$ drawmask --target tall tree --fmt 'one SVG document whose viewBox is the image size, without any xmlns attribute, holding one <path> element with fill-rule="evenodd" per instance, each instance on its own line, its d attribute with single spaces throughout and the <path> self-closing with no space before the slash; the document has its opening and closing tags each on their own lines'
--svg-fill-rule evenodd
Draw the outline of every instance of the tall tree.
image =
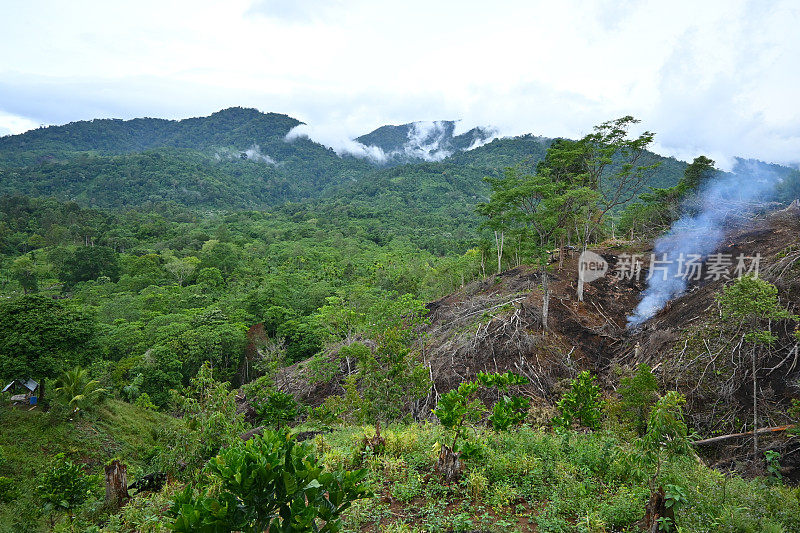
<svg viewBox="0 0 800 533">
<path fill-rule="evenodd" d="M 596 195 L 586 195 L 585 211 L 582 216 L 572 218 L 576 236 L 584 252 L 611 212 L 637 197 L 644 187 L 648 179 L 659 163 L 648 164 L 645 160 L 646 150 L 653 141 L 654 134 L 646 131 L 636 137 L 629 137 L 629 129 L 640 122 L 630 115 L 595 126 L 593 132 L 578 141 L 564 140 L 554 143 L 548 151 L 544 164 L 560 179 L 572 187 L 586 187 Z M 583 301 L 583 279 L 579 275 L 577 295 L 579 301 Z"/>
<path fill-rule="evenodd" d="M 774 344 L 778 339 L 769 326 L 770 321 L 785 320 L 800 320 L 798 316 L 791 313 L 779 302 L 777 288 L 769 282 L 752 276 L 744 276 L 724 288 L 717 298 L 720 304 L 723 318 L 732 321 L 735 326 L 744 330 L 744 341 L 750 345 L 753 418 L 754 453 L 758 455 L 758 381 L 757 377 L 759 357 L 764 347 Z"/>
<path fill-rule="evenodd" d="M 0 301 L 0 378 L 11 379 L 31 377 L 40 381 L 45 378 L 54 378 L 68 367 L 88 363 L 94 351 L 95 319 L 59 301 L 39 295 L 27 295 L 16 299 Z"/>
<path fill-rule="evenodd" d="M 491 179 L 492 195 L 488 205 L 495 206 L 497 211 L 503 214 L 502 218 L 495 218 L 495 222 L 502 220 L 501 231 L 515 235 L 524 243 L 526 253 L 538 266 L 542 283 L 543 299 L 542 309 L 544 330 L 547 328 L 550 292 L 547 269 L 549 262 L 548 249 L 561 239 L 567 230 L 568 224 L 573 221 L 596 196 L 590 188 L 568 181 L 569 175 L 560 171 L 561 167 L 551 161 L 552 167 L 548 165 L 539 165 L 535 174 L 522 174 L 518 169 L 510 168 L 506 170 L 503 179 Z"/>
</svg>

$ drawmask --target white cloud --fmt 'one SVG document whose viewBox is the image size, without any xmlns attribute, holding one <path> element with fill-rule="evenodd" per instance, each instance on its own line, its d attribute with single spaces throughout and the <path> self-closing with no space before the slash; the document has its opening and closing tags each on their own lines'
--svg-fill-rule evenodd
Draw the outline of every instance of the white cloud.
<svg viewBox="0 0 800 533">
<path fill-rule="evenodd" d="M 39 125 L 34 121 L 27 118 L 4 112 L 0 109 L 0 136 L 12 134 L 18 134 L 34 128 Z"/>
<path fill-rule="evenodd" d="M 292 129 L 286 136 L 287 142 L 291 142 L 295 139 L 300 138 L 309 138 L 331 148 L 340 156 L 347 155 L 351 155 L 360 158 L 365 158 L 377 163 L 382 163 L 386 161 L 387 157 L 381 148 L 374 146 L 367 146 L 352 139 L 338 127 L 320 127 L 310 126 L 306 124 L 300 124 Z"/>
<path fill-rule="evenodd" d="M 382 125 L 460 117 L 459 132 L 480 124 L 496 125 L 502 136 L 529 132 L 550 136 L 581 136 L 594 124 L 629 113 L 643 119 L 665 153 L 739 155 L 781 162 L 800 162 L 800 103 L 795 94 L 800 81 L 797 59 L 800 55 L 800 7 L 793 1 L 674 1 L 528 2 L 386 2 L 306 0 L 291 4 L 269 0 L 141 2 L 129 4 L 83 0 L 68 3 L 49 1 L 15 5 L 14 16 L 0 17 L 0 101 L 5 112 L 35 125 L 104 116 L 163 116 L 172 118 L 207 114 L 222 107 L 241 105 L 290 114 L 310 124 L 307 135 L 332 145 L 337 151 L 379 157 L 349 140 Z"/>
<path fill-rule="evenodd" d="M 246 158 L 253 161 L 266 163 L 271 165 L 275 165 L 276 161 L 268 155 L 262 153 L 258 144 L 253 144 L 251 147 L 244 151 Z"/>
</svg>

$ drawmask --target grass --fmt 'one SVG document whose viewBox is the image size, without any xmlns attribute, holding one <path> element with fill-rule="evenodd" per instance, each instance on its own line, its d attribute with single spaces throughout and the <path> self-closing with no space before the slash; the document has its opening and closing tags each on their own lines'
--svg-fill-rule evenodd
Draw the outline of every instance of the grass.
<svg viewBox="0 0 800 533">
<path fill-rule="evenodd" d="M 346 517 L 343 531 L 445 531 L 542 532 L 582 531 L 591 532 L 636 531 L 649 495 L 646 481 L 632 472 L 625 461 L 631 445 L 610 432 L 557 434 L 526 428 L 504 433 L 481 431 L 475 439 L 479 444 L 478 456 L 464 461 L 467 469 L 460 483 L 445 484 L 434 471 L 438 444 L 446 438 L 440 425 L 393 426 L 382 432 L 387 440 L 386 453 L 376 456 L 362 452 L 359 442 L 364 434 L 371 434 L 372 428 L 343 428 L 317 439 L 317 446 L 327 467 L 368 468 L 375 498 L 358 502 Z M 663 482 L 683 486 L 689 495 L 689 505 L 676 513 L 677 524 L 685 531 L 705 531 L 758 532 L 763 530 L 800 531 L 800 491 L 761 479 L 745 480 L 738 477 L 727 478 L 691 457 L 678 457 L 666 466 Z"/>
<path fill-rule="evenodd" d="M 558 433 L 526 427 L 503 433 L 480 429 L 471 438 L 477 445 L 475 456 L 465 460 L 465 472 L 460 481 L 447 484 L 434 470 L 440 442 L 450 440 L 441 426 L 429 424 L 392 424 L 381 432 L 386 441 L 385 451 L 376 455 L 363 447 L 362 439 L 375 433 L 371 426 L 343 426 L 314 438 L 315 449 L 327 468 L 366 468 L 373 497 L 355 502 L 343 520 L 343 532 L 422 532 L 477 531 L 512 533 L 519 532 L 586 532 L 595 533 L 636 531 L 649 495 L 648 482 L 629 467 L 626 459 L 632 447 L 624 432 L 607 430 L 588 434 L 573 432 Z M 676 457 L 665 465 L 662 483 L 682 486 L 688 497 L 688 504 L 676 512 L 677 525 L 686 532 L 781 532 L 800 531 L 800 490 L 765 479 L 746 480 L 736 476 L 726 477 L 691 456 Z M 165 420 L 157 413 L 144 413 L 126 404 L 111 401 L 94 422 L 80 422 L 75 428 L 59 424 L 48 439 L 54 447 L 61 437 L 70 439 L 68 446 L 80 451 L 85 444 L 107 444 L 109 448 L 81 459 L 88 465 L 100 465 L 112 455 L 135 454 L 153 444 L 146 431 Z M 165 532 L 164 513 L 181 484 L 170 484 L 160 493 L 136 496 L 119 514 L 105 521 L 103 532 Z M 19 447 L 9 446 L 9 454 L 21 454 Z M 36 461 L 44 461 L 44 455 L 37 455 Z M 4 514 L 0 519 L 10 519 L 11 514 Z"/>
<path fill-rule="evenodd" d="M 177 420 L 164 414 L 143 410 L 133 405 L 110 398 L 94 412 L 71 420 L 61 416 L 54 410 L 50 412 L 4 407 L 0 409 L 0 445 L 5 460 L 0 469 L 0 474 L 14 480 L 17 497 L 14 501 L 0 505 L 0 532 L 13 533 L 47 531 L 49 526 L 36 495 L 37 477 L 47 466 L 54 455 L 63 451 L 72 460 L 83 465 L 87 474 L 98 476 L 93 496 L 82 511 L 87 516 L 98 517 L 102 512 L 101 504 L 104 494 L 101 479 L 104 465 L 116 457 L 129 466 L 129 480 L 134 479 L 141 471 L 155 444 L 155 430 L 179 424 Z"/>
</svg>

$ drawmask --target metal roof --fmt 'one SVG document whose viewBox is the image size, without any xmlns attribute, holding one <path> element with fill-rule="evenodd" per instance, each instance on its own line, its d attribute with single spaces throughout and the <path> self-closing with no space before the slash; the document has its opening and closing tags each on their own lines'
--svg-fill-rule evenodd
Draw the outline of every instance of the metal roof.
<svg viewBox="0 0 800 533">
<path fill-rule="evenodd" d="M 11 381 L 1 392 L 7 392 L 15 383 L 17 383 L 32 392 L 39 386 L 39 383 L 29 378 L 25 381 L 17 379 Z"/>
</svg>

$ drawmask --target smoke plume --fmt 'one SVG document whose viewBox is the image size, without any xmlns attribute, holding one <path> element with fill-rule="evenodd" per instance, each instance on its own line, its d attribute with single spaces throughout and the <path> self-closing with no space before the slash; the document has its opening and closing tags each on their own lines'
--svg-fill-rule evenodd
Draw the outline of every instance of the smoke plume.
<svg viewBox="0 0 800 533">
<path fill-rule="evenodd" d="M 747 211 L 770 198 L 781 178 L 778 174 L 752 162 L 740 160 L 733 173 L 717 175 L 709 181 L 689 206 L 684 206 L 686 214 L 674 224 L 667 234 L 657 240 L 654 249 L 655 260 L 659 262 L 659 271 L 655 272 L 651 263 L 651 275 L 640 302 L 628 320 L 628 327 L 636 327 L 655 315 L 667 302 L 683 293 L 687 289 L 688 281 L 679 270 L 681 263 L 689 257 L 699 255 L 704 259 L 719 247 L 732 220 L 746 215 Z"/>
</svg>

